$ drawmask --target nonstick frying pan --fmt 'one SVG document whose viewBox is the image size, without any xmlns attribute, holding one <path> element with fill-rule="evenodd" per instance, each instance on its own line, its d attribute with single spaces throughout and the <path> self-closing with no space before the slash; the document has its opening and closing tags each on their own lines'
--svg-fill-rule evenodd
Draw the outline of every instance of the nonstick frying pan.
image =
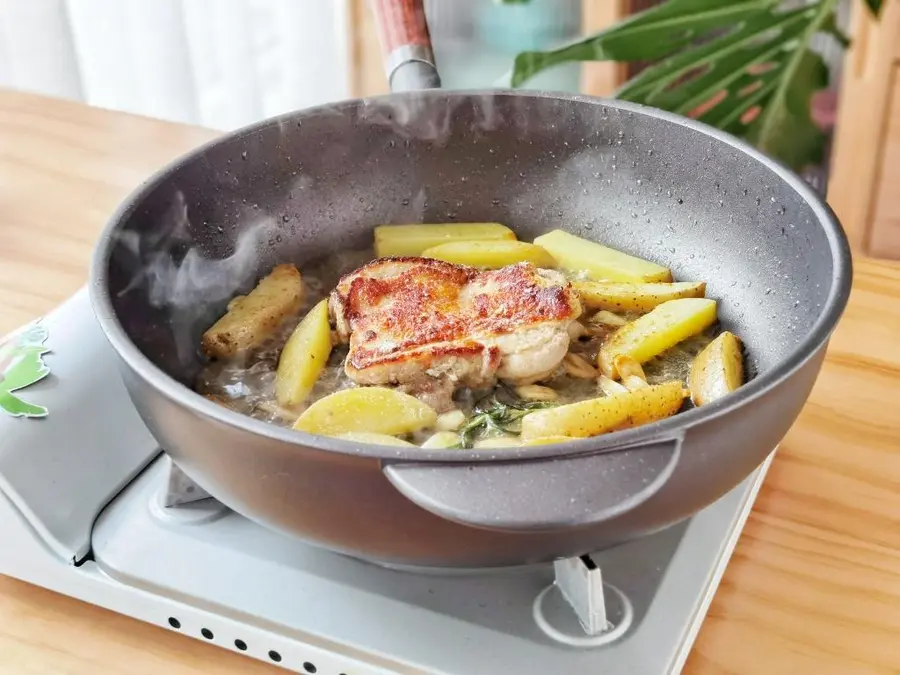
<svg viewBox="0 0 900 675">
<path fill-rule="evenodd" d="M 533 563 L 593 551 L 659 530 L 694 514 L 742 482 L 780 442 L 803 406 L 819 372 L 828 340 L 846 304 L 851 282 L 851 260 L 844 234 L 830 209 L 797 175 L 727 134 L 665 112 L 613 100 L 537 92 L 440 90 L 419 3 L 376 2 L 395 91 L 387 96 L 348 101 L 287 114 L 226 135 L 167 166 L 129 196 L 113 216 L 98 244 L 92 268 L 91 295 L 97 318 L 121 362 L 121 373 L 135 406 L 160 445 L 186 473 L 222 503 L 257 522 L 322 547 L 381 563 L 428 567 L 483 568 Z M 707 295 L 720 301 L 720 321 L 746 342 L 750 382 L 724 399 L 647 426 L 563 444 L 514 449 L 447 451 L 359 445 L 270 425 L 216 405 L 190 390 L 200 366 L 199 335 L 222 313 L 229 298 L 248 290 L 278 262 L 304 264 L 333 252 L 369 246 L 375 224 L 454 221 L 506 222 L 525 241 L 556 227 L 667 265 L 677 278 L 707 280 Z"/>
</svg>

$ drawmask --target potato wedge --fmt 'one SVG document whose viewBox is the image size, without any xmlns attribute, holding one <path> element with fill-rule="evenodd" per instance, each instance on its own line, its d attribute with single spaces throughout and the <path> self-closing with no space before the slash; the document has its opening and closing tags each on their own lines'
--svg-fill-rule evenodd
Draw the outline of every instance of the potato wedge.
<svg viewBox="0 0 900 675">
<path fill-rule="evenodd" d="M 606 282 L 585 281 L 573 283 L 573 287 L 585 306 L 594 309 L 624 312 L 633 312 L 646 313 L 663 303 L 674 299 L 687 298 L 700 298 L 705 296 L 706 282 L 640 283 Z"/>
<path fill-rule="evenodd" d="M 444 449 L 456 446 L 460 441 L 460 436 L 450 431 L 438 431 L 427 439 L 420 447 L 427 449 Z"/>
<path fill-rule="evenodd" d="M 535 411 L 522 418 L 521 438 L 526 441 L 550 436 L 588 437 L 642 425 L 668 417 L 678 412 L 684 400 L 685 392 L 681 382 L 673 381 L 613 395 Z"/>
<path fill-rule="evenodd" d="M 336 438 L 362 444 L 370 444 L 394 446 L 417 447 L 413 444 L 390 435 L 384 434 L 358 431 L 356 432 L 349 432 L 336 436 Z"/>
<path fill-rule="evenodd" d="M 419 256 L 427 249 L 446 243 L 460 241 L 503 240 L 516 240 L 516 235 L 511 229 L 499 223 L 441 223 L 437 224 L 421 224 L 381 225 L 374 228 L 374 249 L 377 257 L 396 256 Z"/>
<path fill-rule="evenodd" d="M 698 406 L 712 402 L 739 388 L 745 382 L 741 340 L 731 332 L 725 331 L 718 336 L 697 355 L 693 362 L 689 376 L 689 385 L 693 403 Z"/>
<path fill-rule="evenodd" d="M 536 238 L 533 243 L 547 250 L 557 262 L 558 266 L 574 273 L 585 273 L 589 279 L 597 280 L 637 282 L 668 282 L 673 279 L 670 270 L 655 263 L 641 259 L 588 240 L 576 236 L 562 230 L 554 230 Z"/>
<path fill-rule="evenodd" d="M 286 318 L 300 310 L 303 300 L 304 292 L 301 274 L 293 264 L 277 265 L 248 295 L 231 301 L 228 311 L 205 332 L 201 339 L 201 345 L 205 352 L 211 356 L 223 359 L 231 357 L 261 344 L 275 332 Z"/>
<path fill-rule="evenodd" d="M 456 264 L 466 265 L 484 269 L 496 269 L 520 262 L 529 262 L 540 268 L 556 268 L 556 260 L 542 247 L 530 243 L 512 240 L 464 241 L 446 243 L 429 248 L 422 252 L 423 257 L 433 258 Z"/>
<path fill-rule="evenodd" d="M 320 435 L 335 436 L 352 432 L 362 432 L 395 435 L 405 434 L 433 426 L 437 418 L 435 410 L 412 396 L 393 389 L 372 386 L 351 388 L 339 391 L 318 400 L 303 412 L 293 425 L 294 429 Z"/>
<path fill-rule="evenodd" d="M 323 299 L 313 307 L 299 323 L 287 341 L 280 355 L 275 380 L 275 394 L 279 405 L 289 408 L 303 403 L 309 395 L 322 372 L 331 353 L 332 343 L 327 299 Z"/>
<path fill-rule="evenodd" d="M 603 374 L 613 379 L 618 379 L 619 375 L 615 365 L 616 357 L 627 356 L 642 364 L 691 336 L 696 335 L 715 323 L 717 316 L 717 304 L 715 300 L 703 298 L 684 298 L 666 302 L 634 321 L 618 329 L 600 348 L 597 358 L 597 365 Z"/>
</svg>

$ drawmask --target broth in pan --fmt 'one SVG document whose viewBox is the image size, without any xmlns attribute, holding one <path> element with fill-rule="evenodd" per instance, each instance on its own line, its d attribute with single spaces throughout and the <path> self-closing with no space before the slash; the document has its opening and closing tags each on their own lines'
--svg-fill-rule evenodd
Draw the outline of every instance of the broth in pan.
<svg viewBox="0 0 900 675">
<path fill-rule="evenodd" d="M 738 337 L 718 326 L 716 301 L 707 297 L 704 281 L 674 281 L 669 269 L 555 229 L 531 242 L 519 241 L 512 230 L 498 223 L 386 225 L 375 228 L 373 250 L 341 253 L 307 266 L 277 265 L 248 295 L 234 298 L 221 318 L 203 334 L 201 348 L 208 358 L 195 389 L 220 405 L 270 423 L 357 442 L 435 448 L 508 447 L 558 442 L 599 435 L 653 422 L 723 397 L 744 384 L 743 347 Z"/>
</svg>

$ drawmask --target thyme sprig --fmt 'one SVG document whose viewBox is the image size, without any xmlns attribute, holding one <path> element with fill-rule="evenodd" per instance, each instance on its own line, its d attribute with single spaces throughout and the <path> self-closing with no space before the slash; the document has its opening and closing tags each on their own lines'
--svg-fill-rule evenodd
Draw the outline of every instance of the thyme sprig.
<svg viewBox="0 0 900 675">
<path fill-rule="evenodd" d="M 459 443 L 453 447 L 461 449 L 471 449 L 478 439 L 501 434 L 517 434 L 521 432 L 521 419 L 535 410 L 553 407 L 559 403 L 547 401 L 524 401 L 514 396 L 509 390 L 502 389 L 478 401 L 474 407 L 474 415 L 459 429 Z M 504 391 L 507 395 L 500 399 Z"/>
</svg>

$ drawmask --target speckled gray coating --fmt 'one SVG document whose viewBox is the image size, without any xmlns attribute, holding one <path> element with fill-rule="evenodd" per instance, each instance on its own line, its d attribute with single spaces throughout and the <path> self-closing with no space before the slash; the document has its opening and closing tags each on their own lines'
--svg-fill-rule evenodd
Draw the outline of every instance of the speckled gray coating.
<svg viewBox="0 0 900 675">
<path fill-rule="evenodd" d="M 851 282 L 850 254 L 842 230 L 828 207 L 797 176 L 731 137 L 677 116 L 625 103 L 551 93 L 432 91 L 345 102 L 279 117 L 226 136 L 173 163 L 136 191 L 113 217 L 97 248 L 92 273 L 91 296 L 102 327 L 121 358 L 123 377 L 142 417 L 169 453 L 204 489 L 246 516 L 327 547 L 372 559 L 415 565 L 487 566 L 532 562 L 589 551 L 658 529 L 695 512 L 738 484 L 763 460 L 791 426 L 817 376 L 828 338 L 844 309 Z M 207 401 L 183 385 L 198 371 L 197 337 L 234 294 L 245 291 L 277 262 L 302 263 L 340 248 L 368 246 L 376 223 L 503 221 L 526 240 L 557 227 L 670 266 L 677 280 L 706 279 L 708 296 L 720 299 L 720 319 L 747 344 L 752 381 L 722 401 L 646 427 L 566 444 L 501 451 L 437 451 L 357 445 L 282 429 L 239 415 Z M 547 518 L 523 518 L 525 500 L 534 515 L 546 504 Z M 477 475 L 480 467 L 503 462 L 504 472 Z M 572 491 L 569 512 L 556 489 Z"/>
</svg>

